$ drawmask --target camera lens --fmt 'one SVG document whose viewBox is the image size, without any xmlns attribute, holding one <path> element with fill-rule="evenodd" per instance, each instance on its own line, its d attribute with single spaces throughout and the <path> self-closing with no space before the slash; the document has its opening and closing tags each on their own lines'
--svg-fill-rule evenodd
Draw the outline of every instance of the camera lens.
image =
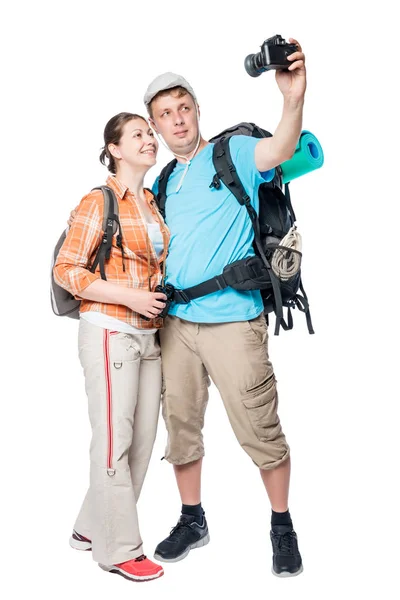
<svg viewBox="0 0 400 600">
<path fill-rule="evenodd" d="M 246 57 L 244 64 L 246 71 L 249 75 L 253 77 L 257 77 L 261 75 L 261 73 L 265 70 L 262 66 L 262 64 L 258 65 L 259 60 L 259 55 L 260 53 L 256 54 L 251 54 Z"/>
</svg>

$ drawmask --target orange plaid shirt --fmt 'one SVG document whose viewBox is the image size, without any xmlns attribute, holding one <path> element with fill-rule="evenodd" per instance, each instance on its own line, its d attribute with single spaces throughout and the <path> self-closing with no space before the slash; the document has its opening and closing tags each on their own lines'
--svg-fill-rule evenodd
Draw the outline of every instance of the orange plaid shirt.
<svg viewBox="0 0 400 600">
<path fill-rule="evenodd" d="M 146 321 L 126 306 L 101 303 L 80 298 L 80 293 L 94 281 L 102 277 L 98 266 L 93 274 L 86 268 L 91 264 L 102 238 L 102 229 L 104 202 L 101 190 L 94 190 L 85 196 L 78 206 L 76 215 L 58 255 L 54 268 L 55 281 L 74 296 L 81 300 L 80 312 L 93 311 L 101 312 L 139 328 L 148 329 L 161 327 L 163 320 L 159 318 Z M 107 281 L 129 287 L 154 291 L 155 286 L 162 280 L 161 263 L 165 263 L 170 236 L 169 232 L 158 210 L 152 194 L 145 189 L 145 196 L 154 218 L 160 225 L 164 243 L 164 253 L 159 259 L 148 236 L 146 223 L 141 210 L 129 189 L 114 177 L 108 176 L 106 184 L 115 192 L 118 202 L 124 254 L 125 272 L 123 268 L 121 249 L 117 247 L 114 235 L 110 258 L 105 264 Z"/>
</svg>

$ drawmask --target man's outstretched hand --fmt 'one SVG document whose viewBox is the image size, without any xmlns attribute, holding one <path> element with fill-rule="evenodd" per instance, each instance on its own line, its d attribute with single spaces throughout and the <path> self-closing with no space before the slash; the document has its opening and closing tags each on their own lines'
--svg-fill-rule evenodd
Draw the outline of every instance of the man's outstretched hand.
<svg viewBox="0 0 400 600">
<path fill-rule="evenodd" d="M 279 88 L 286 100 L 300 101 L 304 99 L 304 95 L 306 90 L 306 79 L 305 56 L 298 41 L 292 38 L 289 38 L 289 42 L 297 45 L 298 51 L 288 56 L 288 60 L 292 62 L 288 70 L 276 70 L 276 79 Z"/>
</svg>

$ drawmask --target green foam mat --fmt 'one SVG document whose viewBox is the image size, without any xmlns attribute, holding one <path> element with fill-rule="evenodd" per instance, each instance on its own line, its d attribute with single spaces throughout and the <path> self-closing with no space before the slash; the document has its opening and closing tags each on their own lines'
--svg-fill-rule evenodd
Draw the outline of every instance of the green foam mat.
<svg viewBox="0 0 400 600">
<path fill-rule="evenodd" d="M 319 168 L 324 164 L 324 156 L 322 147 L 317 138 L 310 131 L 302 131 L 294 154 L 292 158 L 281 165 L 282 173 L 283 183 L 288 183 L 294 179 Z"/>
</svg>

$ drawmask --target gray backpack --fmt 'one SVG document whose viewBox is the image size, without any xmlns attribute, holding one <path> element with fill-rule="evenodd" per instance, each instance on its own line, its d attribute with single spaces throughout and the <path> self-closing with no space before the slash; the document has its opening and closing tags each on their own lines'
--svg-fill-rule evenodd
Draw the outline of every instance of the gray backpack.
<svg viewBox="0 0 400 600">
<path fill-rule="evenodd" d="M 104 202 L 103 224 L 102 226 L 103 234 L 102 239 L 94 258 L 92 265 L 88 268 L 90 272 L 94 273 L 99 264 L 102 279 L 106 280 L 105 271 L 105 263 L 110 257 L 113 235 L 118 231 L 116 242 L 122 253 L 122 257 L 124 260 L 122 241 L 122 232 L 119 220 L 118 201 L 112 189 L 106 186 L 101 186 L 92 189 L 99 189 L 103 192 Z M 54 249 L 51 267 L 51 303 L 53 311 L 57 316 L 64 316 L 76 319 L 79 319 L 79 313 L 81 301 L 76 299 L 72 294 L 57 284 L 54 279 L 53 268 L 55 264 L 60 250 L 66 238 L 68 228 L 61 235 Z"/>
</svg>

